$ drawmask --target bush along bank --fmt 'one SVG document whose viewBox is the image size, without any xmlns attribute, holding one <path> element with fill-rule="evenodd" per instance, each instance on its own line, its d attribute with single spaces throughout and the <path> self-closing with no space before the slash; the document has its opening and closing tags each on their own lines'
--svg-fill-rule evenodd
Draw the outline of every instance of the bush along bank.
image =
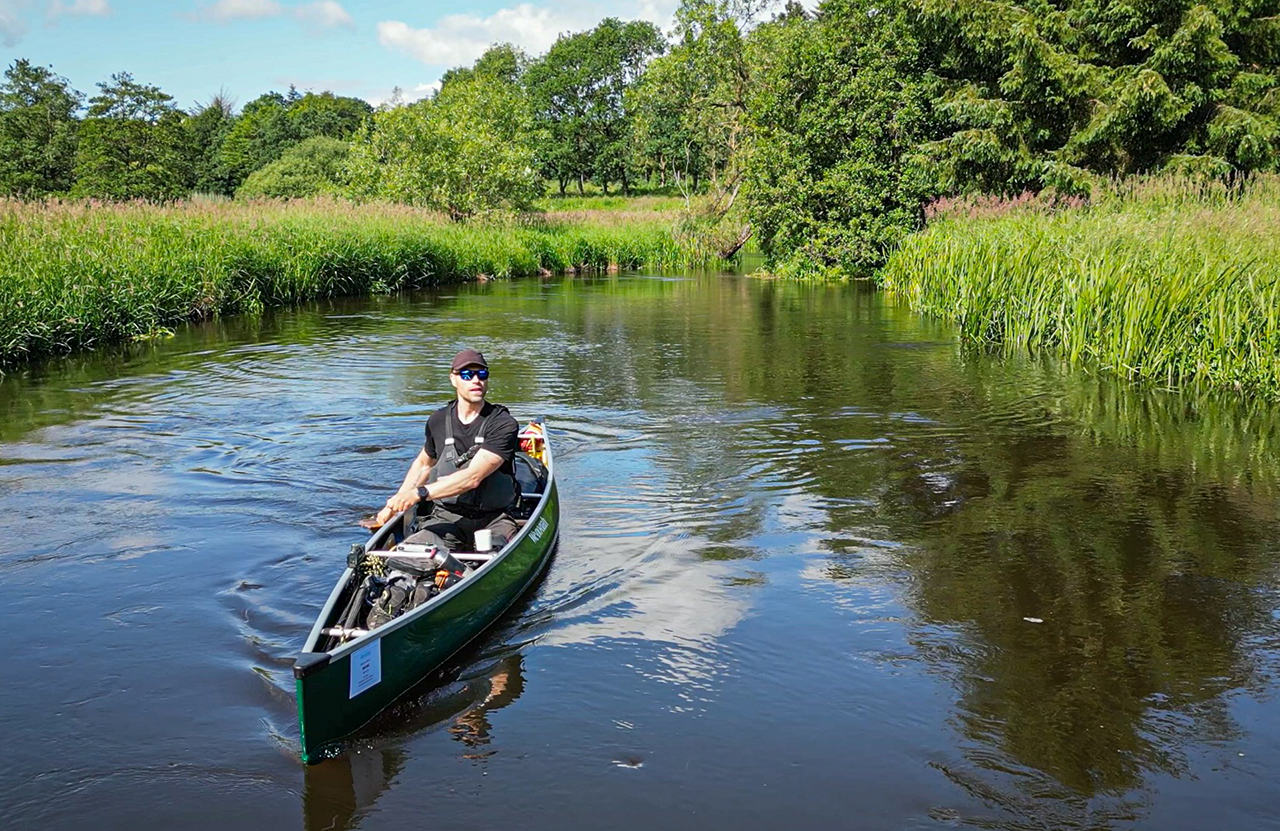
<svg viewBox="0 0 1280 831">
<path fill-rule="evenodd" d="M 295 203 L 188 203 L 173 206 L 21 203 L 0 201 L 0 366 L 85 348 L 146 337 L 181 322 L 322 297 L 382 293 L 467 280 L 482 275 L 501 277 L 645 267 L 690 267 L 704 264 L 704 258 L 673 240 L 668 221 L 620 222 L 583 216 L 572 222 L 494 221 L 459 224 L 413 208 L 318 201 Z"/>
<path fill-rule="evenodd" d="M 954 211 L 903 242 L 880 273 L 883 286 L 921 312 L 957 321 L 966 340 L 1013 350 L 1049 349 L 1074 362 L 1083 361 L 1128 377 L 1168 387 L 1189 385 L 1231 388 L 1280 400 L 1280 177 L 1261 176 L 1233 188 L 1167 180 L 1130 183 L 1086 208 Z"/>
</svg>

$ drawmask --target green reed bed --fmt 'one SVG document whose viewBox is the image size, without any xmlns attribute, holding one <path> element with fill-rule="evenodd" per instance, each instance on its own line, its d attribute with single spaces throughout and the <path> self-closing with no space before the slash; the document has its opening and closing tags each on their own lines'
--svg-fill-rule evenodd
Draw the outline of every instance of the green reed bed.
<svg viewBox="0 0 1280 831">
<path fill-rule="evenodd" d="M 357 206 L 342 202 L 266 203 L 190 203 L 173 206 L 21 203 L 0 201 L 0 365 L 107 343 L 147 337 L 179 322 L 320 297 L 388 292 L 472 279 L 479 276 L 510 277 L 570 271 L 601 271 L 617 268 L 697 266 L 696 255 L 673 242 L 670 217 L 653 216 L 621 222 L 614 214 L 601 218 L 588 214 L 454 224 L 428 212 L 395 206 Z"/>
<path fill-rule="evenodd" d="M 1005 211 L 982 205 L 956 208 L 907 241 L 890 258 L 882 273 L 883 285 L 919 311 L 957 321 L 966 339 L 1021 350 L 1050 349 L 1073 361 L 1084 361 L 1132 378 L 1170 387 L 1189 385 L 1232 388 L 1280 399 L 1280 178 L 1265 177 L 1235 188 L 1162 181 L 1125 185 L 1087 207 L 1053 208 L 1042 203 Z"/>
</svg>

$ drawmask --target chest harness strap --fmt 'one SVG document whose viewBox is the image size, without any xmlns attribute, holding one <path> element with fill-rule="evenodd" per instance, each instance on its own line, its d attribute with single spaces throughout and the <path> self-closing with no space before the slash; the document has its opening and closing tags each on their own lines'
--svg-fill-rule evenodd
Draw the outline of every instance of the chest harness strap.
<svg viewBox="0 0 1280 831">
<path fill-rule="evenodd" d="M 485 514 L 506 510 L 519 496 L 518 486 L 513 476 L 499 470 L 491 473 L 475 490 L 439 500 L 443 506 L 462 515 Z M 478 451 L 484 447 L 484 432 L 492 413 L 481 422 L 472 445 L 464 454 L 458 452 L 453 429 L 456 407 L 455 401 L 446 417 L 446 433 L 441 461 L 432 470 L 428 478 L 429 483 L 466 467 Z"/>
<path fill-rule="evenodd" d="M 456 416 L 456 401 L 452 406 L 450 412 L 446 418 L 446 431 L 444 456 L 452 462 L 455 470 L 465 467 L 474 456 L 477 451 L 482 448 L 484 441 L 484 433 L 488 420 L 492 417 L 492 413 L 481 422 L 478 429 L 472 445 L 464 454 L 458 454 L 453 431 L 453 423 Z"/>
</svg>

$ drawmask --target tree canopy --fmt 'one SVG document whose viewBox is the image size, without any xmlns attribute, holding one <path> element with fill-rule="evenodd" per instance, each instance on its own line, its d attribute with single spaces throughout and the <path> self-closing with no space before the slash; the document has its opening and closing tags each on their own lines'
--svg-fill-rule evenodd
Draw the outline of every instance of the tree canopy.
<svg viewBox="0 0 1280 831">
<path fill-rule="evenodd" d="M 543 175 L 557 182 L 562 193 L 570 180 L 581 184 L 594 179 L 608 192 L 609 182 L 619 182 L 627 192 L 633 174 L 630 162 L 631 117 L 625 92 L 636 83 L 650 58 L 664 50 L 664 40 L 656 27 L 646 21 L 623 22 L 609 17 L 591 31 L 561 36 L 542 59 L 531 64 L 524 77 L 541 138 L 538 159 Z"/>
<path fill-rule="evenodd" d="M 753 146 L 746 167 L 750 216 L 763 252 L 777 260 L 795 256 L 807 264 L 858 269 L 878 263 L 919 221 L 922 202 L 930 190 L 913 155 L 916 145 L 928 135 L 929 107 L 928 84 L 922 79 L 920 49 L 906 24 L 911 9 L 900 0 L 829 0 L 816 20 L 792 13 L 759 28 L 752 42 L 751 61 L 757 69 L 750 88 L 748 107 Z"/>
<path fill-rule="evenodd" d="M 324 136 L 314 136 L 286 149 L 280 158 L 253 172 L 234 193 L 239 198 L 297 198 L 323 194 L 339 194 L 344 181 L 350 146 L 348 142 Z"/>
<path fill-rule="evenodd" d="M 116 74 L 89 103 L 51 70 L 15 60 L 0 83 L 0 192 L 10 195 L 78 194 L 106 198 L 176 198 L 190 192 L 297 195 L 348 183 L 351 195 L 431 205 L 460 218 L 497 208 L 525 208 L 544 185 L 632 189 L 638 181 L 676 188 L 690 199 L 688 226 L 739 245 L 752 233 L 773 263 L 792 269 L 875 267 L 904 235 L 920 227 L 927 200 L 963 193 L 1011 194 L 1040 189 L 1084 195 L 1101 179 L 1163 171 L 1228 179 L 1276 169 L 1280 161 L 1280 0 L 824 0 L 812 14 L 793 0 L 765 21 L 766 0 L 680 0 L 669 37 L 647 22 L 607 18 L 589 30 L 562 34 L 544 55 L 531 57 L 512 44 L 494 44 L 471 65 L 448 70 L 433 98 L 407 105 L 398 94 L 380 107 L 329 92 L 267 92 L 238 112 L 223 95 L 185 114 L 159 89 Z"/>
<path fill-rule="evenodd" d="M 20 58 L 6 70 L 0 89 L 0 193 L 35 196 L 69 191 L 73 182 L 78 126 L 75 116 L 82 104 L 83 96 L 69 86 L 69 82 L 47 68 L 34 65 Z"/>
<path fill-rule="evenodd" d="M 435 98 L 376 113 L 353 142 L 347 172 L 353 195 L 390 199 L 439 209 L 457 220 L 500 208 L 523 209 L 540 193 L 532 139 L 532 117 L 523 90 L 497 76 L 480 73 L 445 84 Z"/>
<path fill-rule="evenodd" d="M 99 84 L 99 94 L 90 99 L 87 116 L 80 127 L 75 166 L 75 182 L 72 191 L 75 195 L 117 199 L 138 198 L 166 200 L 184 196 L 190 191 L 191 157 L 187 134 L 182 125 L 183 116 L 173 104 L 171 97 L 155 86 L 136 83 L 129 73 L 122 72 Z"/>
<path fill-rule="evenodd" d="M 1280 4 L 1270 0 L 1200 2 L 1188 0 L 1136 4 L 1117 0 L 1065 0 L 1016 3 L 1005 0 L 921 0 L 918 28 L 939 81 L 937 101 L 943 136 L 925 148 L 935 167 L 940 188 L 946 191 L 1006 191 L 1050 185 L 1075 190 L 1093 174 L 1121 175 L 1173 168 L 1229 173 L 1271 169 L 1276 164 L 1280 41 Z"/>
<path fill-rule="evenodd" d="M 353 136 L 373 110 L 369 104 L 359 99 L 337 96 L 330 92 L 301 94 L 291 88 L 287 95 L 269 92 L 248 103 L 223 140 L 218 151 L 221 170 L 230 192 L 240 185 L 251 173 L 280 158 L 287 149 L 313 137 L 322 136 L 344 140 Z"/>
<path fill-rule="evenodd" d="M 920 225 L 919 205 L 931 197 L 969 193 L 1009 194 L 1046 188 L 1086 194 L 1097 179 L 1166 170 L 1227 177 L 1275 169 L 1280 145 L 1280 1 L 1174 0 L 1137 4 L 1124 0 L 890 0 L 825 0 L 813 21 L 765 24 L 751 32 L 750 212 L 765 250 L 775 258 L 810 265 L 875 266 L 898 239 Z"/>
</svg>

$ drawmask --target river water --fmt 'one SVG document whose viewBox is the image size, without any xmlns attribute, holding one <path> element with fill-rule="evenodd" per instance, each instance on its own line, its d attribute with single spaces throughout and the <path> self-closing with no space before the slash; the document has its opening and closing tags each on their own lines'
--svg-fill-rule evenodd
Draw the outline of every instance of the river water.
<svg viewBox="0 0 1280 831">
<path fill-rule="evenodd" d="M 954 332 L 857 285 L 815 286 L 711 275 L 498 282 L 409 297 L 340 301 L 187 329 L 167 341 L 57 363 L 0 381 L 0 720 L 0 813 L 9 829 L 582 828 L 1280 828 L 1280 522 L 1280 418 L 1266 406 L 1134 390 L 1047 362 L 976 354 L 958 346 Z M 426 413 L 448 400 L 447 359 L 463 344 L 483 349 L 494 369 L 491 397 L 523 416 L 545 415 L 557 438 L 563 540 L 543 580 L 502 622 L 347 755 L 306 770 L 299 762 L 290 664 L 359 531 L 354 522 L 386 499 L 417 449 Z"/>
</svg>

